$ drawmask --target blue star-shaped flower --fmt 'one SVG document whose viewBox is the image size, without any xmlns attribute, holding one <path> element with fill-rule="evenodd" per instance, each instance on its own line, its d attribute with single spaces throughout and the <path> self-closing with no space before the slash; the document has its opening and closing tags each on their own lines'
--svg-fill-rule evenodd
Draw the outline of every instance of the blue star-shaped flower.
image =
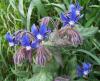
<svg viewBox="0 0 100 81">
<path fill-rule="evenodd" d="M 75 24 L 76 23 L 77 23 L 79 19 L 79 18 L 76 14 L 76 12 L 74 8 L 72 9 L 71 10 L 71 14 L 70 12 L 69 16 L 67 16 L 62 13 L 61 13 L 60 17 L 63 23 L 63 26 L 70 25 L 72 28 Z"/>
<path fill-rule="evenodd" d="M 91 64 L 89 63 L 83 63 L 83 75 L 87 76 L 90 72 L 91 70 Z"/>
<path fill-rule="evenodd" d="M 75 23 L 79 22 L 77 21 L 83 16 L 81 15 L 80 17 L 80 12 L 82 9 L 82 8 L 79 4 L 77 0 L 76 4 L 71 4 L 73 3 L 70 4 L 68 13 L 67 14 L 61 13 L 60 16 L 61 20 L 63 23 L 63 25 L 64 27 L 68 25 L 72 27 L 74 27 Z"/>
<path fill-rule="evenodd" d="M 77 23 L 79 19 L 79 18 L 76 14 L 76 8 L 74 4 L 71 4 L 70 7 L 69 12 L 67 16 L 65 14 L 61 13 L 60 17 L 63 23 L 63 26 L 70 25 L 72 28 L 75 24 L 76 23 Z"/>
<path fill-rule="evenodd" d="M 90 63 L 83 63 L 82 66 L 80 66 L 78 65 L 77 69 L 77 73 L 78 77 L 86 76 L 90 73 L 91 69 L 91 67 L 92 67 Z"/>
<path fill-rule="evenodd" d="M 35 37 L 37 41 L 38 40 L 42 40 L 47 37 L 47 32 L 49 31 L 46 26 L 45 24 L 41 24 L 41 25 L 39 29 L 34 25 L 36 24 L 33 24 L 31 30 L 31 31 Z"/>
</svg>

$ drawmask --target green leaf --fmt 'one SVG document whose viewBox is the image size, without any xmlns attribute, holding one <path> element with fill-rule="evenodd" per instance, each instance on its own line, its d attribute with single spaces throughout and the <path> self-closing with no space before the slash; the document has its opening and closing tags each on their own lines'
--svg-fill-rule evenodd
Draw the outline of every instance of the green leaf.
<svg viewBox="0 0 100 81">
<path fill-rule="evenodd" d="M 3 13 L 1 16 L 0 14 L 0 17 L 4 26 L 5 29 L 7 29 L 7 24 L 4 18 L 4 17 Z"/>
<path fill-rule="evenodd" d="M 35 73 L 41 72 L 40 71 L 41 69 L 42 68 L 35 64 L 32 64 L 33 68 L 32 66 L 32 72 Z"/>
<path fill-rule="evenodd" d="M 11 70 L 13 73 L 14 74 L 19 77 L 28 77 L 29 75 L 29 73 L 25 71 L 14 70 L 12 67 Z"/>
<path fill-rule="evenodd" d="M 90 27 L 88 26 L 92 25 L 93 21 L 94 23 L 95 17 L 96 16 L 93 17 L 87 21 L 87 24 L 86 22 L 85 27 Z"/>
<path fill-rule="evenodd" d="M 81 1 L 83 6 L 87 5 L 90 1 L 91 0 L 79 0 Z"/>
<path fill-rule="evenodd" d="M 96 48 L 100 51 L 100 44 L 96 39 L 92 39 L 94 40 L 92 41 Z"/>
<path fill-rule="evenodd" d="M 67 7 L 68 10 L 69 8 L 69 4 L 70 6 L 69 0 L 63 0 L 63 1 Z"/>
<path fill-rule="evenodd" d="M 18 76 L 16 81 L 24 81 L 28 78 L 20 78 Z"/>
<path fill-rule="evenodd" d="M 26 80 L 27 81 L 53 81 L 53 77 L 52 76 L 49 72 L 41 71 L 40 73 L 36 74 L 30 79 Z"/>
<path fill-rule="evenodd" d="M 38 15 L 39 13 L 42 17 L 47 16 L 47 14 L 46 9 L 45 9 L 43 4 L 42 4 L 41 0 L 33 0 L 34 2 L 34 4 L 38 10 Z"/>
<path fill-rule="evenodd" d="M 47 6 L 53 6 L 58 13 L 58 14 L 61 13 L 61 12 L 66 10 L 64 4 L 60 4 L 52 3 L 48 3 Z"/>
<path fill-rule="evenodd" d="M 76 28 L 80 33 L 83 38 L 87 38 L 93 36 L 98 30 L 98 28 L 96 27 L 91 27 L 87 28 L 81 27 L 76 27 Z"/>
<path fill-rule="evenodd" d="M 92 5 L 88 7 L 96 8 L 100 8 L 100 5 Z"/>
<path fill-rule="evenodd" d="M 17 10 L 16 6 L 15 2 L 16 4 L 15 0 L 9 0 L 10 4 L 14 9 L 15 10 Z"/>
<path fill-rule="evenodd" d="M 19 3 L 18 8 L 21 15 L 21 16 L 25 17 L 23 5 L 23 0 L 19 0 Z"/>
<path fill-rule="evenodd" d="M 2 52 L 2 37 L 0 37 L 0 57 L 7 68 L 8 68 L 7 64 Z"/>
<path fill-rule="evenodd" d="M 27 18 L 27 29 L 29 32 L 30 28 L 30 20 L 33 8 L 34 8 L 34 0 L 32 0 L 28 9 Z"/>
<path fill-rule="evenodd" d="M 74 56 L 70 56 L 72 57 L 70 58 L 67 66 L 69 73 L 69 74 L 73 80 L 76 76 L 76 73 L 77 61 L 75 54 Z"/>
<path fill-rule="evenodd" d="M 44 67 L 41 67 L 41 66 L 35 64 L 32 65 L 33 67 L 32 67 L 33 73 L 37 73 L 40 72 L 43 69 L 49 72 L 55 73 L 59 67 L 59 66 L 55 60 L 51 59 L 51 61 L 45 66 Z M 54 68 L 54 66 L 56 67 Z M 55 65 L 56 65 L 56 66 Z"/>
<path fill-rule="evenodd" d="M 82 52 L 90 56 L 91 57 L 100 65 L 100 60 L 96 55 L 91 53 L 91 52 L 88 51 L 83 49 L 78 49 L 80 50 L 76 50 L 75 54 L 77 52 Z"/>
</svg>

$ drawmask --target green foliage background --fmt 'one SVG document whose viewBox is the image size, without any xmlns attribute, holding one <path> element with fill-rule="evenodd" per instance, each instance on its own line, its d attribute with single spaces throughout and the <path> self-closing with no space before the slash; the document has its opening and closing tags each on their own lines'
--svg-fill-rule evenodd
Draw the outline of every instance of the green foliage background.
<svg viewBox="0 0 100 81">
<path fill-rule="evenodd" d="M 46 16 L 50 16 L 54 19 L 58 19 L 59 21 L 59 14 L 64 11 L 68 10 L 69 4 L 70 4 L 70 0 L 0 0 L 0 81 L 53 81 L 53 78 L 58 75 L 64 75 L 64 74 L 69 76 L 70 74 L 72 81 L 76 77 L 76 73 L 75 71 L 77 63 L 81 63 L 85 61 L 93 64 L 93 69 L 89 76 L 88 81 L 100 81 L 100 37 L 100 0 L 79 0 L 80 3 L 83 7 L 84 8 L 82 12 L 84 15 L 84 16 L 80 21 L 79 26 L 80 28 L 78 29 L 86 39 L 84 42 L 84 44 L 75 48 L 74 47 L 68 48 L 61 48 L 60 52 L 63 59 L 64 66 L 63 67 L 59 66 L 62 65 L 62 61 L 58 54 L 59 53 L 54 52 L 54 58 L 50 63 L 49 65 L 44 68 L 38 66 L 33 63 L 34 64 L 25 63 L 21 65 L 18 66 L 14 65 L 13 60 L 13 56 L 16 51 L 16 48 L 12 48 L 10 47 L 5 39 L 5 35 L 8 31 L 12 33 L 16 31 L 16 30 L 25 29 L 30 30 L 32 24 L 34 23 L 38 23 L 38 22 L 42 17 Z M 77 81 L 85 81 L 85 79 L 80 79 L 78 80 L 74 80 Z M 96 33 L 95 35 L 91 35 L 94 33 Z M 58 48 L 57 51 L 59 50 Z"/>
</svg>

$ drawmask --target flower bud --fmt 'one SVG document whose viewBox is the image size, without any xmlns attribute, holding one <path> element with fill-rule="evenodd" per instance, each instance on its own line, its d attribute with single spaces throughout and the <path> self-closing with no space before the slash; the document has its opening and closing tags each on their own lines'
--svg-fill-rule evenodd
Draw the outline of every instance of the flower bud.
<svg viewBox="0 0 100 81">
<path fill-rule="evenodd" d="M 50 61 L 51 57 L 51 54 L 49 50 L 43 46 L 41 46 L 37 48 L 36 53 L 36 64 L 38 64 L 42 66 L 46 65 L 47 62 Z"/>
</svg>

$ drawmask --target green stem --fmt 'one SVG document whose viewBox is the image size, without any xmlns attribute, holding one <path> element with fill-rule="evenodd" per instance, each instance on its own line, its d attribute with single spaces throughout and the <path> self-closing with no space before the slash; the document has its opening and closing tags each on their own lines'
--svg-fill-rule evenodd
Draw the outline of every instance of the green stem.
<svg viewBox="0 0 100 81">
<path fill-rule="evenodd" d="M 2 49 L 1 42 L 2 38 L 0 36 L 0 54 L 1 58 L 3 61 L 6 67 L 8 68 L 7 64 L 3 55 L 2 54 Z"/>
</svg>

